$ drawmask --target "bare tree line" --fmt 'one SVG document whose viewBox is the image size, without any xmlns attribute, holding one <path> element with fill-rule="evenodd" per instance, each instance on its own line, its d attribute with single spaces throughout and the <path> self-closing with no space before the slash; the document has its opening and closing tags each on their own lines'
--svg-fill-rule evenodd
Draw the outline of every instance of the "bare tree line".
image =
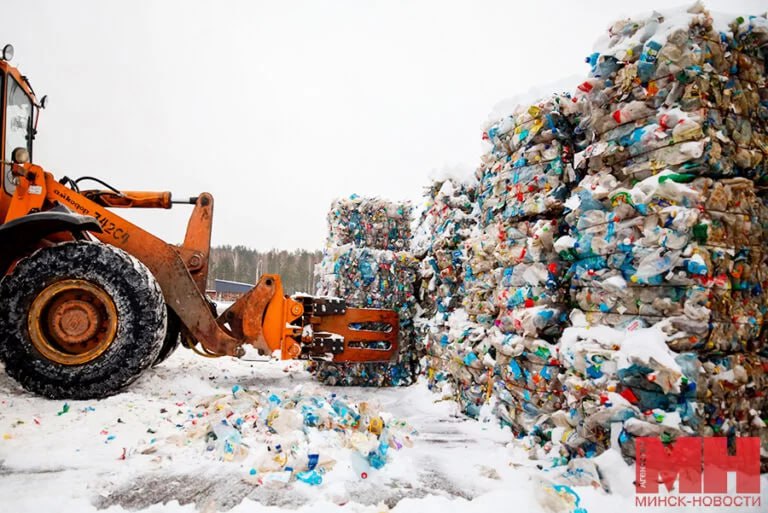
<svg viewBox="0 0 768 513">
<path fill-rule="evenodd" d="M 288 295 L 298 292 L 313 293 L 315 286 L 314 267 L 322 258 L 322 252 L 302 250 L 289 251 L 273 249 L 265 252 L 255 250 L 241 245 L 233 246 L 226 245 L 212 248 L 211 252 L 208 285 L 209 290 L 214 288 L 214 279 L 220 279 L 254 284 L 262 274 L 277 274 L 281 275 L 285 291 Z"/>
</svg>

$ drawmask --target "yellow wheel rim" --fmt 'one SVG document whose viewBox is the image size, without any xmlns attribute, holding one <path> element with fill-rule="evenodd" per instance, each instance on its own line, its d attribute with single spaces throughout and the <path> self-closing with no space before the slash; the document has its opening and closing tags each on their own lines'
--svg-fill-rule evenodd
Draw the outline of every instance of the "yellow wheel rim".
<svg viewBox="0 0 768 513">
<path fill-rule="evenodd" d="M 66 365 L 80 365 L 94 360 L 106 351 L 115 339 L 117 328 L 117 310 L 111 296 L 100 287 L 86 280 L 70 279 L 59 281 L 47 287 L 33 300 L 28 317 L 28 328 L 31 341 L 36 350 L 50 361 Z"/>
</svg>

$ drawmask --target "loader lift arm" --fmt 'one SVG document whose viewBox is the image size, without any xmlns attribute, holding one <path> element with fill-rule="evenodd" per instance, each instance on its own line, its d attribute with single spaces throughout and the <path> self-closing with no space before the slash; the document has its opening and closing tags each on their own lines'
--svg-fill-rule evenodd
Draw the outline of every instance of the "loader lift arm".
<svg viewBox="0 0 768 513">
<path fill-rule="evenodd" d="M 389 361 L 398 351 L 398 317 L 396 312 L 388 310 L 346 308 L 342 301 L 306 296 L 286 297 L 279 275 L 263 275 L 252 289 L 216 319 L 204 294 L 208 273 L 214 202 L 211 194 L 205 193 L 181 202 L 194 204 L 183 244 L 176 246 L 169 244 L 112 212 L 107 208 L 170 208 L 174 202 L 169 192 L 147 192 L 107 190 L 82 191 L 69 187 L 55 180 L 53 175 L 30 163 L 13 164 L 12 172 L 19 180 L 5 222 L 61 204 L 78 214 L 95 218 L 102 230 L 88 232 L 96 239 L 124 250 L 147 266 L 159 284 L 167 304 L 178 316 L 188 336 L 201 345 L 206 354 L 218 356 L 242 356 L 244 343 L 248 343 L 266 355 L 280 350 L 281 359 L 331 357 L 335 361 Z"/>
</svg>

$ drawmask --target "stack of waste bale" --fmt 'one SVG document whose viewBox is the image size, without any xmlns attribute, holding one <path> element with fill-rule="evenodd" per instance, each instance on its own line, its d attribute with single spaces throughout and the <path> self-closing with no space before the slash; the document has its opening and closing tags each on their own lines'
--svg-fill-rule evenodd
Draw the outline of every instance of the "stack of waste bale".
<svg viewBox="0 0 768 513">
<path fill-rule="evenodd" d="M 343 298 L 349 307 L 393 309 L 399 314 L 399 352 L 395 360 L 389 363 L 335 363 L 328 361 L 316 361 L 309 367 L 321 382 L 334 385 L 381 386 L 407 385 L 415 381 L 423 346 L 417 339 L 414 319 L 416 308 L 415 286 L 418 273 L 418 262 L 410 251 L 412 206 L 408 203 L 396 203 L 377 198 L 365 198 L 354 196 L 334 201 L 328 216 L 329 237 L 322 261 L 316 267 L 317 295 Z"/>
<path fill-rule="evenodd" d="M 517 432 L 530 432 L 545 415 L 561 408 L 559 364 L 556 344 L 568 320 L 567 289 L 563 280 L 567 269 L 553 245 L 563 229 L 562 215 L 565 200 L 578 179 L 571 159 L 582 137 L 572 129 L 581 122 L 583 103 L 576 102 L 567 94 L 555 94 L 533 105 L 518 107 L 513 114 L 492 125 L 485 133 L 493 147 L 483 158 L 480 175 L 481 236 L 471 242 L 471 278 L 494 286 L 490 298 L 494 316 L 488 339 L 494 366 L 488 370 L 496 382 L 487 390 L 496 400 L 494 412 Z M 468 297 L 467 309 L 472 316 L 473 301 L 488 297 L 482 294 Z M 482 275 L 490 265 L 492 278 L 488 282 Z M 488 318 L 481 314 L 477 319 L 482 324 Z"/>
<path fill-rule="evenodd" d="M 461 304 L 464 263 L 466 259 L 464 243 L 469 237 L 477 222 L 476 199 L 476 183 L 472 178 L 462 181 L 449 178 L 434 181 L 425 194 L 427 200 L 412 245 L 413 253 L 421 262 L 420 275 L 422 284 L 419 293 L 420 306 L 424 309 L 423 317 L 431 318 L 437 313 L 441 319 L 445 320 L 448 313 L 453 311 Z"/>
<path fill-rule="evenodd" d="M 762 288 L 765 277 L 763 248 L 765 208 L 755 193 L 753 182 L 744 178 L 714 179 L 666 169 L 627 188 L 611 174 L 586 176 L 574 194 L 573 210 L 565 217 L 571 226 L 571 233 L 556 242 L 562 258 L 573 262 L 569 272 L 571 279 L 571 298 L 590 324 L 601 324 L 627 329 L 660 325 L 668 336 L 668 343 L 675 351 L 725 352 L 754 350 L 759 340 L 764 311 Z"/>
<path fill-rule="evenodd" d="M 554 243 L 562 259 L 572 262 L 567 276 L 574 309 L 570 317 L 576 329 L 613 327 L 626 335 L 650 328 L 661 334 L 673 357 L 665 368 L 676 370 L 670 383 L 660 383 L 659 360 L 617 368 L 611 363 L 623 358 L 624 347 L 590 336 L 579 337 L 579 344 L 591 343 L 597 350 L 585 352 L 580 367 L 572 355 L 563 360 L 567 376 L 564 391 L 572 417 L 562 422 L 573 428 L 567 444 L 572 449 L 599 451 L 609 443 L 610 424 L 620 424 L 619 443 L 631 453 L 631 437 L 657 435 L 673 438 L 681 434 L 765 436 L 766 401 L 764 397 L 766 354 L 763 342 L 766 307 L 766 208 L 757 192 L 766 179 L 768 119 L 765 49 L 768 38 L 768 21 L 764 16 L 715 21 L 699 3 L 690 8 L 616 22 L 590 59 L 592 75 L 578 87 L 577 100 L 589 108 L 579 128 L 591 143 L 573 157 L 577 171 L 585 176 L 565 203 L 569 233 Z"/>
<path fill-rule="evenodd" d="M 614 444 L 633 457 L 635 436 L 658 436 L 666 440 L 685 435 L 761 436 L 766 446 L 768 347 L 764 344 L 768 278 L 765 244 L 768 240 L 768 139 L 768 91 L 766 87 L 767 17 L 713 18 L 699 3 L 691 7 L 616 22 L 588 60 L 593 69 L 571 97 L 560 94 L 491 124 L 484 136 L 492 145 L 477 173 L 478 224 L 464 244 L 463 308 L 451 312 L 439 337 L 441 359 L 433 359 L 434 373 L 453 383 L 463 411 L 478 417 L 482 405 L 492 403 L 500 420 L 537 444 L 531 451 L 560 463 L 574 456 L 592 456 Z"/>
<path fill-rule="evenodd" d="M 478 182 L 471 176 L 460 180 L 452 178 L 436 179 L 426 191 L 426 202 L 412 245 L 414 254 L 420 261 L 420 286 L 418 290 L 420 332 L 424 338 L 427 357 L 425 370 L 431 384 L 444 381 L 445 373 L 444 365 L 445 349 L 449 334 L 448 320 L 454 311 L 461 306 L 464 295 L 463 281 L 466 258 L 465 242 L 476 228 L 477 221 L 476 191 Z"/>
<path fill-rule="evenodd" d="M 577 104 L 567 95 L 554 95 L 533 105 L 519 107 L 510 115 L 491 125 L 484 134 L 492 146 L 477 172 L 480 182 L 478 194 L 480 234 L 468 242 L 470 257 L 466 275 L 468 293 L 465 307 L 473 319 L 486 325 L 490 321 L 504 333 L 513 333 L 523 336 L 557 338 L 562 327 L 564 307 L 561 291 L 561 278 L 564 270 L 552 244 L 559 234 L 563 202 L 577 179 L 571 163 L 574 147 L 571 127 L 580 120 Z"/>
<path fill-rule="evenodd" d="M 463 244 L 463 308 L 453 312 L 445 322 L 447 328 L 430 336 L 430 378 L 450 381 L 465 413 L 477 417 L 483 404 L 495 403 L 497 415 L 520 430 L 524 430 L 522 415 L 524 404 L 543 403 L 550 384 L 555 388 L 557 371 L 552 369 L 551 344 L 557 340 L 567 320 L 567 308 L 562 277 L 566 269 L 552 245 L 561 231 L 563 203 L 576 179 L 571 162 L 574 149 L 572 127 L 579 122 L 579 105 L 567 95 L 554 95 L 535 103 L 518 107 L 514 112 L 490 124 L 484 134 L 489 148 L 477 173 L 477 224 Z M 532 385 L 524 383 L 527 377 L 534 381 Z"/>
</svg>

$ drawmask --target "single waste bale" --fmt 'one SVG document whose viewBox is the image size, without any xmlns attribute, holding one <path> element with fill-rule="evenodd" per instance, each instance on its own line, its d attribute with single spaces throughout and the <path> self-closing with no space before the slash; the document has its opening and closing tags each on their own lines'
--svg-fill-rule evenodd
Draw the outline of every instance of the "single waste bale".
<svg viewBox="0 0 768 513">
<path fill-rule="evenodd" d="M 587 59 L 591 66 L 590 77 L 579 85 L 574 97 L 579 101 L 586 101 L 589 115 L 583 117 L 579 130 L 586 134 L 589 145 L 574 156 L 574 168 L 591 172 L 607 169 L 621 178 L 643 179 L 661 169 L 683 167 L 686 173 L 718 177 L 742 176 L 761 184 L 768 179 L 765 154 L 767 113 L 764 45 L 768 39 L 765 16 L 737 17 L 727 24 L 722 17 L 713 18 L 702 4 L 698 3 L 684 11 L 654 12 L 648 17 L 619 20 L 609 30 L 608 36 L 599 41 L 593 54 Z"/>
<path fill-rule="evenodd" d="M 573 167 L 574 137 L 571 126 L 581 122 L 583 103 L 573 102 L 569 95 L 554 94 L 530 105 L 520 105 L 510 114 L 490 124 L 482 135 L 489 149 L 481 158 L 481 164 L 476 173 L 479 179 L 478 196 L 481 227 L 495 222 L 509 222 L 554 214 L 561 211 L 570 185 L 575 183 L 578 178 Z"/>
<path fill-rule="evenodd" d="M 408 202 L 397 203 L 378 198 L 369 198 L 353 195 L 348 198 L 337 199 L 333 201 L 328 215 L 329 235 L 329 245 L 338 246 L 353 244 L 357 247 L 366 247 L 372 249 L 392 250 L 399 251 L 409 249 L 411 238 L 412 205 Z"/>
<path fill-rule="evenodd" d="M 565 217 L 571 232 L 554 243 L 562 259 L 571 263 L 567 276 L 574 305 L 586 314 L 590 324 L 603 324 L 626 329 L 661 324 L 671 347 L 679 351 L 735 352 L 758 348 L 765 309 L 764 285 L 766 281 L 764 223 L 768 216 L 751 180 L 743 178 L 718 180 L 664 170 L 629 187 L 611 175 L 588 175 L 574 191 Z"/>
</svg>

